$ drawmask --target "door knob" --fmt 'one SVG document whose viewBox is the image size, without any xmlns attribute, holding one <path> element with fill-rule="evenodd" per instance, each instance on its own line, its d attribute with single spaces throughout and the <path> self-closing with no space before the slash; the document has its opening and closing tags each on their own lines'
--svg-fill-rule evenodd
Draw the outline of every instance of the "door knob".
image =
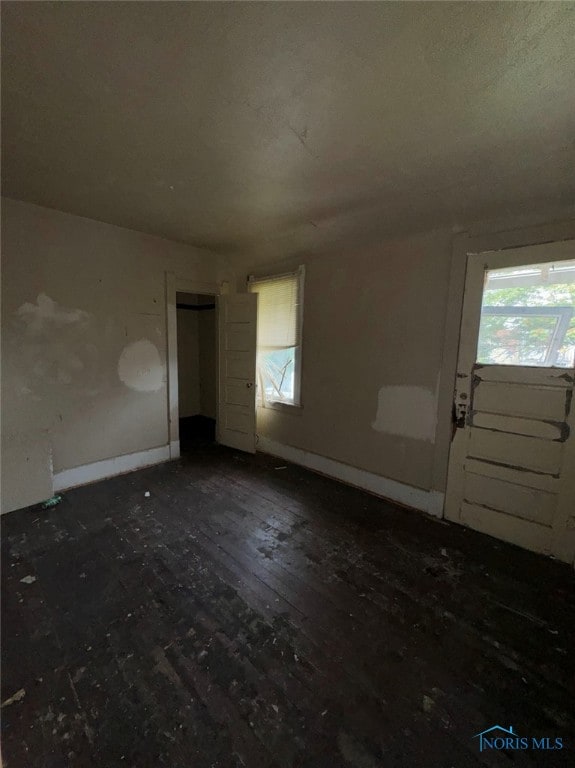
<svg viewBox="0 0 575 768">
<path fill-rule="evenodd" d="M 251 388 L 253 387 L 253 383 L 249 382 L 245 384 L 247 388 Z"/>
</svg>

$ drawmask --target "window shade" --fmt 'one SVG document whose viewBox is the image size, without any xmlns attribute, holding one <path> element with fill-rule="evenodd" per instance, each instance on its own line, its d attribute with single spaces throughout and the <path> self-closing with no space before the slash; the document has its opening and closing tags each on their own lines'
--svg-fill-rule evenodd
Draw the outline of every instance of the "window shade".
<svg viewBox="0 0 575 768">
<path fill-rule="evenodd" d="M 250 286 L 250 291 L 258 293 L 258 320 L 257 324 L 258 344 L 258 349 L 283 349 L 299 346 L 301 338 L 299 303 L 299 276 L 294 274 L 283 276 L 251 281 Z"/>
</svg>

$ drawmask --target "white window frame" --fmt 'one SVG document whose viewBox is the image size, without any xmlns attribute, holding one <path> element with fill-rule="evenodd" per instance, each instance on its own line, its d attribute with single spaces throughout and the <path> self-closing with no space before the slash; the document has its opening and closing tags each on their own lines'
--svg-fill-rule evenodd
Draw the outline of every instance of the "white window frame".
<svg viewBox="0 0 575 768">
<path fill-rule="evenodd" d="M 257 408 L 267 408 L 291 411 L 303 408 L 301 393 L 302 359 L 303 355 L 303 335 L 305 265 L 300 265 L 296 270 L 274 274 L 248 275 L 247 287 L 249 292 L 252 284 L 262 281 L 277 279 L 296 275 L 298 282 L 298 319 L 300 331 L 300 341 L 299 348 L 296 352 L 294 363 L 294 402 L 290 403 L 279 400 L 268 400 L 264 397 L 256 398 Z M 258 387 L 262 386 L 258 380 Z"/>
</svg>

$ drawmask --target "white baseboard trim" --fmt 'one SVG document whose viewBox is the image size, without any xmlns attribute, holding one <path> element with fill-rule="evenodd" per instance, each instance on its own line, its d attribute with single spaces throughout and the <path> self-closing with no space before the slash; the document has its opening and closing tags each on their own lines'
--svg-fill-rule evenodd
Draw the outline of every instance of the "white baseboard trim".
<svg viewBox="0 0 575 768">
<path fill-rule="evenodd" d="M 433 516 L 442 519 L 444 516 L 444 511 L 445 493 L 435 490 L 429 490 L 429 506 L 426 511 Z"/>
<path fill-rule="evenodd" d="M 402 483 L 307 451 L 282 444 L 264 437 L 260 436 L 257 445 L 259 451 L 273 455 L 370 492 L 382 497 L 401 504 L 427 513 L 436 517 L 443 517 L 443 509 L 444 493 L 434 490 L 428 491 L 410 486 Z"/>
<path fill-rule="evenodd" d="M 169 460 L 171 456 L 170 446 L 166 445 L 160 447 L 100 461 L 66 470 L 56 473 L 53 477 L 53 486 L 55 492 L 86 484 Z"/>
</svg>

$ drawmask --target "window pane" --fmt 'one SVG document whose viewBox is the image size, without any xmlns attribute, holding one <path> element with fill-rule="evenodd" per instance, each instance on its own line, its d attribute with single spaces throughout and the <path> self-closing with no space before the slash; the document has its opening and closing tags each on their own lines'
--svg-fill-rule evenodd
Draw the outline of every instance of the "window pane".
<svg viewBox="0 0 575 768">
<path fill-rule="evenodd" d="M 557 262 L 487 271 L 483 295 L 477 357 L 479 363 L 496 364 L 571 367 L 575 364 L 575 260 Z"/>
<path fill-rule="evenodd" d="M 258 369 L 260 385 L 264 389 L 263 393 L 258 393 L 258 397 L 267 401 L 274 401 L 294 403 L 294 380 L 295 360 L 297 348 L 293 347 L 288 349 L 269 350 L 258 352 Z"/>
</svg>

